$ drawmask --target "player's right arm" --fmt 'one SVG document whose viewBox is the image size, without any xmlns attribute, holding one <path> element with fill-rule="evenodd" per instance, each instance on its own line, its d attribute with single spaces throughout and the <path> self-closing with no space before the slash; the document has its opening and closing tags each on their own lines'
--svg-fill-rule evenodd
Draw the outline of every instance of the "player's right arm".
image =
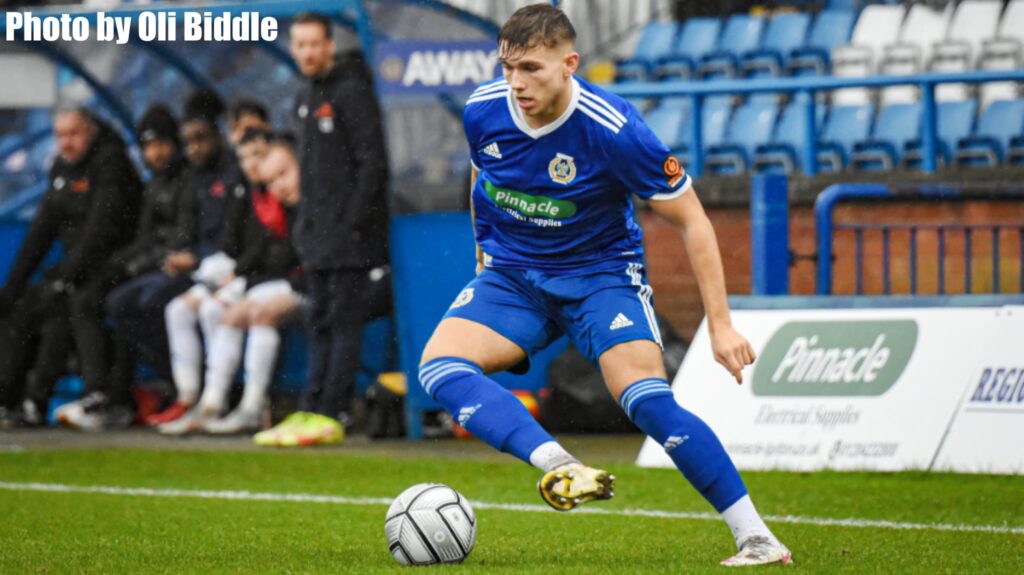
<svg viewBox="0 0 1024 575">
<path fill-rule="evenodd" d="M 473 200 L 473 191 L 475 187 L 478 176 L 478 171 L 476 167 L 471 164 L 471 176 L 469 190 L 469 201 L 471 217 L 474 233 L 474 237 L 476 260 L 476 274 L 478 275 L 484 270 L 484 261 L 483 252 L 481 247 L 475 236 L 476 222 L 475 210 Z"/>
</svg>

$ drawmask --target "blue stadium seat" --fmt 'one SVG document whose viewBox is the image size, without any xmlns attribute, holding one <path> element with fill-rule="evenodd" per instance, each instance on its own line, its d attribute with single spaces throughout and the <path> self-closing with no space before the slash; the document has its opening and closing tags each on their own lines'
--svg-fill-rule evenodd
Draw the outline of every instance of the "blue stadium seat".
<svg viewBox="0 0 1024 575">
<path fill-rule="evenodd" d="M 1012 139 L 1024 134 L 1024 99 L 995 101 L 981 113 L 974 135 L 959 140 L 954 162 L 959 166 L 997 166 L 1002 162 Z"/>
<path fill-rule="evenodd" d="M 806 96 L 800 96 L 792 100 L 785 108 L 780 116 L 771 142 L 756 147 L 753 168 L 755 172 L 791 173 L 798 169 L 803 170 L 802 161 L 806 144 L 805 111 Z M 821 130 L 825 114 L 825 106 L 816 103 L 815 108 L 815 134 Z"/>
<path fill-rule="evenodd" d="M 739 56 L 758 47 L 765 20 L 761 17 L 744 14 L 735 14 L 728 19 L 718 44 L 716 51 L 702 58 L 698 70 L 700 76 L 706 78 L 726 76 L 735 76 L 738 69 Z"/>
<path fill-rule="evenodd" d="M 882 107 L 875 122 L 870 139 L 856 143 L 853 149 L 851 167 L 856 170 L 877 171 L 888 171 L 900 165 L 902 151 L 908 142 L 919 137 L 921 122 L 921 103 L 897 103 Z"/>
<path fill-rule="evenodd" d="M 679 31 L 679 25 L 675 22 L 654 22 L 647 23 L 642 31 L 632 58 L 617 61 L 616 76 L 616 82 L 623 82 L 645 80 L 650 77 L 657 62 L 671 53 L 677 35 Z"/>
<path fill-rule="evenodd" d="M 645 115 L 645 120 L 660 141 L 671 149 L 676 149 L 684 143 L 684 122 L 689 110 L 689 103 L 683 99 L 671 98 L 665 100 Z"/>
<path fill-rule="evenodd" d="M 785 69 L 785 63 L 793 51 L 804 45 L 811 19 L 808 13 L 800 12 L 796 13 L 782 13 L 774 15 L 768 22 L 766 30 L 759 48 L 745 53 L 742 57 L 742 63 L 741 67 L 745 76 L 751 77 L 768 76 L 780 76 Z"/>
<path fill-rule="evenodd" d="M 1015 166 L 1024 166 L 1024 134 L 1011 138 L 1009 148 L 1006 155 L 1005 162 L 1006 165 Z"/>
<path fill-rule="evenodd" d="M 702 113 L 702 139 L 703 149 L 706 150 L 723 142 L 726 130 L 732 111 L 732 106 L 730 98 L 726 96 L 717 96 L 704 99 Z M 681 135 L 682 140 L 679 146 L 674 149 L 681 162 L 686 163 L 692 142 L 690 138 L 693 120 L 693 116 L 687 104 Z"/>
<path fill-rule="evenodd" d="M 754 152 L 757 147 L 769 141 L 778 116 L 778 108 L 774 102 L 763 100 L 752 100 L 737 108 L 731 120 L 723 143 L 709 147 L 705 163 L 705 170 L 717 174 L 741 174 L 747 172 L 751 165 Z"/>
<path fill-rule="evenodd" d="M 973 128 L 978 107 L 977 101 L 973 100 L 968 101 L 942 102 L 937 105 L 936 125 L 938 150 L 937 163 L 941 165 L 948 165 L 960 140 L 969 136 Z M 906 143 L 902 161 L 904 167 L 908 169 L 918 169 L 922 167 L 923 161 L 923 154 L 922 143 L 919 138 Z"/>
<path fill-rule="evenodd" d="M 866 139 L 869 133 L 875 109 L 873 104 L 855 104 L 833 107 L 828 115 L 820 135 L 817 152 L 819 166 L 823 172 L 838 172 L 844 169 L 849 163 L 850 153 L 854 144 L 859 141 Z"/>
<path fill-rule="evenodd" d="M 693 75 L 700 60 L 715 49 L 721 29 L 721 20 L 716 18 L 707 18 L 695 17 L 687 20 L 683 23 L 681 32 L 676 40 L 671 53 L 660 61 L 655 69 L 654 75 L 659 79 L 680 78 L 688 78 Z"/>
<path fill-rule="evenodd" d="M 790 57 L 789 68 L 792 75 L 821 75 L 829 73 L 831 68 L 831 52 L 835 47 L 849 42 L 856 17 L 854 11 L 847 9 L 830 9 L 822 10 L 816 17 L 809 33 L 808 39 L 805 45 L 792 51 Z"/>
</svg>

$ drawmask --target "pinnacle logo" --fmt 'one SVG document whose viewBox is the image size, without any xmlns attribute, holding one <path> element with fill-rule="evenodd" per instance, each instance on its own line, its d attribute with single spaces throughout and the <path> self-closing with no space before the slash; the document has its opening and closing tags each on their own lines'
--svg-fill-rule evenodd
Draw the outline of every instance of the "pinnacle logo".
<svg viewBox="0 0 1024 575">
<path fill-rule="evenodd" d="M 799 321 L 786 323 L 775 332 L 763 349 L 753 375 L 752 390 L 755 396 L 878 396 L 884 394 L 896 383 L 911 359 L 918 336 L 918 324 L 913 320 L 888 320 L 884 321 Z"/>
<path fill-rule="evenodd" d="M 609 327 L 610 330 L 616 330 L 632 326 L 635 324 L 622 313 L 618 313 L 617 315 L 611 323 Z"/>
<path fill-rule="evenodd" d="M 554 219 L 564 219 L 569 218 L 576 214 L 577 206 L 569 201 L 556 199 L 540 195 L 533 195 L 518 191 L 496 186 L 490 181 L 484 178 L 484 188 L 489 197 L 500 207 L 510 209 L 529 217 L 544 217 Z"/>
<path fill-rule="evenodd" d="M 681 436 L 670 436 L 663 445 L 663 447 L 666 452 L 670 452 L 684 443 L 689 439 L 688 435 Z"/>
<path fill-rule="evenodd" d="M 458 422 L 460 426 L 465 427 L 470 418 L 474 415 L 477 410 L 482 407 L 482 404 L 478 404 L 471 407 L 464 407 L 460 409 L 458 417 Z"/>
<path fill-rule="evenodd" d="M 497 159 L 502 159 L 502 155 L 497 142 L 491 142 L 482 149 L 482 153 Z"/>
</svg>

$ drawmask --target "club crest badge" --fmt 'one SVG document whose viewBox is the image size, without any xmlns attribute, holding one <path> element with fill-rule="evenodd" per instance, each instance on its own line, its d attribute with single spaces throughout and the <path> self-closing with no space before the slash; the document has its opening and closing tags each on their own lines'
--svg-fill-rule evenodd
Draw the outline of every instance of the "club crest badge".
<svg viewBox="0 0 1024 575">
<path fill-rule="evenodd" d="M 558 152 L 555 157 L 549 164 L 549 175 L 552 181 L 562 184 L 568 184 L 572 182 L 576 176 L 576 168 L 573 157 Z"/>
<path fill-rule="evenodd" d="M 475 288 L 466 288 L 461 292 L 453 303 L 450 307 L 450 309 L 453 309 L 461 307 L 471 302 L 473 298 L 474 294 Z"/>
<path fill-rule="evenodd" d="M 327 134 L 334 131 L 334 111 L 332 107 L 329 103 L 325 102 L 316 110 L 315 115 L 318 121 L 318 128 L 322 133 Z"/>
</svg>

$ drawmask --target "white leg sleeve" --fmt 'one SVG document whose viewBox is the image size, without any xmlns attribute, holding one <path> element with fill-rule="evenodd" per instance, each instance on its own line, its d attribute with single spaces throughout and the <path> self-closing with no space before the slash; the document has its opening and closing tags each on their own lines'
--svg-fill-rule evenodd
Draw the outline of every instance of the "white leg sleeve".
<svg viewBox="0 0 1024 575">
<path fill-rule="evenodd" d="M 218 325 L 210 340 L 207 352 L 207 364 L 206 383 L 200 403 L 205 408 L 211 411 L 220 411 L 224 408 L 228 392 L 241 360 L 243 341 L 245 334 L 243 330 L 225 325 Z"/>
<path fill-rule="evenodd" d="M 249 329 L 245 358 L 246 382 L 240 408 L 252 413 L 258 413 L 261 409 L 273 376 L 273 371 L 280 345 L 281 338 L 276 328 L 267 326 L 254 326 Z"/>
<path fill-rule="evenodd" d="M 225 305 L 213 297 L 208 297 L 202 300 L 199 310 L 199 320 L 203 335 L 208 344 L 211 342 L 218 327 L 221 318 L 225 311 Z"/>
<path fill-rule="evenodd" d="M 177 297 L 164 310 L 169 342 L 173 379 L 178 392 L 178 401 L 191 404 L 195 402 L 201 382 L 201 359 L 201 342 L 196 328 L 197 314 L 181 298 Z"/>
</svg>

